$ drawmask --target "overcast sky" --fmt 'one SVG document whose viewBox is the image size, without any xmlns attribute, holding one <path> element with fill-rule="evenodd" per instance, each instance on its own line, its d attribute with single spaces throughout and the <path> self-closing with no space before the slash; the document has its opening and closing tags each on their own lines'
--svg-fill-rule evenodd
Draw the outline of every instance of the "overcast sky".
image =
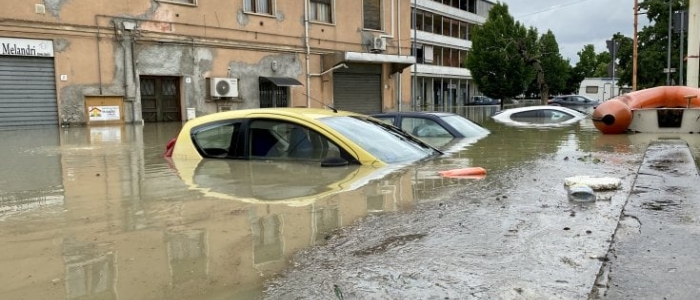
<svg viewBox="0 0 700 300">
<path fill-rule="evenodd" d="M 494 2 L 501 2 L 507 4 L 510 14 L 517 20 L 529 27 L 534 26 L 540 34 L 551 30 L 556 38 L 560 48 L 560 52 L 565 59 L 569 58 L 572 64 L 578 61 L 577 53 L 587 44 L 593 44 L 597 53 L 607 50 L 605 41 L 611 39 L 614 33 L 619 32 L 628 37 L 632 38 L 633 28 L 633 14 L 634 0 L 494 0 Z M 640 15 L 638 30 L 648 23 L 645 16 Z"/>
</svg>

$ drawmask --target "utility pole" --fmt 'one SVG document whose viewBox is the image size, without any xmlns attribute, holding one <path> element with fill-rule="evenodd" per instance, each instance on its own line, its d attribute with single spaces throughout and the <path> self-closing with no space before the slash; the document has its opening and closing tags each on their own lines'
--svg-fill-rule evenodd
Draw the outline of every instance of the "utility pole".
<svg viewBox="0 0 700 300">
<path fill-rule="evenodd" d="M 700 68 L 699 60 L 700 52 L 700 0 L 689 0 L 689 15 L 688 38 L 687 53 L 686 86 L 698 88 L 698 79 Z"/>
<path fill-rule="evenodd" d="M 675 33 L 680 33 L 680 42 L 679 53 L 680 51 L 679 60 L 679 80 L 678 85 L 684 85 L 684 62 L 685 64 L 684 53 L 685 31 L 687 27 L 688 19 L 688 11 L 684 10 L 674 12 L 673 27 Z"/>
<path fill-rule="evenodd" d="M 639 7 L 638 0 L 634 0 L 634 18 L 633 27 L 634 25 L 633 34 L 633 54 L 632 87 L 632 91 L 635 91 L 637 86 L 637 70 L 638 48 L 638 35 L 637 30 L 638 24 L 638 13 Z"/>
<path fill-rule="evenodd" d="M 608 74 L 611 75 L 612 79 L 610 98 L 615 97 L 615 92 L 614 92 L 616 85 L 615 77 L 616 73 L 616 57 L 619 47 L 619 41 L 615 40 L 616 39 L 606 40 L 607 47 L 612 59 L 610 64 L 608 67 Z"/>
<path fill-rule="evenodd" d="M 671 45 L 672 15 L 672 1 L 674 0 L 669 0 L 669 4 L 668 25 L 668 36 L 667 57 L 667 67 L 665 71 L 666 71 L 667 78 L 666 83 L 667 85 L 671 85 L 671 51 L 672 43 Z"/>
</svg>

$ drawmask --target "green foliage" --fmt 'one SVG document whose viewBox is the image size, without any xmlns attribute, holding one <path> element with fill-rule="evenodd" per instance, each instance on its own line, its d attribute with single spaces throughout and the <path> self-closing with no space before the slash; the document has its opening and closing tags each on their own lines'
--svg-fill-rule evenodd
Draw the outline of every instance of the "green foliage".
<svg viewBox="0 0 700 300">
<path fill-rule="evenodd" d="M 532 69 L 528 67 L 519 54 L 516 42 L 525 38 L 524 27 L 515 21 L 508 11 L 507 5 L 498 3 L 489 12 L 489 16 L 483 26 L 474 28 L 472 35 L 472 48 L 465 62 L 481 92 L 490 97 L 503 99 L 512 98 L 522 93 L 526 86 L 534 76 Z"/>
<path fill-rule="evenodd" d="M 586 77 L 593 77 L 598 64 L 595 50 L 594 45 L 590 44 L 586 44 L 582 50 L 578 52 L 579 60 L 575 67 L 577 74 L 582 76 L 581 80 Z"/>
<path fill-rule="evenodd" d="M 548 85 L 550 90 L 549 92 L 553 94 L 563 93 L 565 89 L 567 79 L 569 75 L 569 71 L 570 67 L 568 61 L 564 60 L 559 51 L 559 46 L 554 35 L 551 31 L 549 31 L 542 35 L 539 40 L 540 59 L 544 73 L 545 81 Z"/>
<path fill-rule="evenodd" d="M 645 16 L 651 23 L 638 31 L 637 84 L 637 90 L 667 84 L 667 75 L 663 72 L 668 63 L 668 54 L 671 54 L 671 68 L 676 68 L 677 72 L 672 75 L 673 82 L 678 82 L 680 63 L 680 33 L 671 32 L 671 50 L 668 52 L 669 0 L 644 0 L 639 2 L 640 18 Z M 623 85 L 632 85 L 633 59 L 632 39 L 618 34 L 622 41 L 619 51 L 618 59 L 620 78 L 619 83 Z M 672 10 L 677 11 L 686 10 L 688 6 L 688 0 L 671 0 Z M 683 38 L 687 40 L 687 34 Z"/>
<path fill-rule="evenodd" d="M 464 64 L 470 69 L 474 80 L 484 94 L 491 97 L 503 99 L 512 98 L 525 92 L 539 94 L 545 97 L 552 91 L 557 93 L 566 90 L 571 67 L 561 56 L 556 38 L 550 31 L 540 37 L 535 28 L 527 28 L 519 22 L 514 21 L 513 17 L 509 14 L 507 4 L 498 3 L 493 6 L 485 23 L 480 27 L 475 28 L 472 33 L 472 49 Z"/>
<path fill-rule="evenodd" d="M 579 60 L 573 68 L 569 62 L 561 57 L 556 40 L 551 31 L 539 36 L 534 28 L 527 29 L 509 14 L 507 5 L 499 2 L 493 6 L 485 23 L 473 30 L 472 41 L 472 49 L 465 63 L 472 73 L 474 80 L 484 94 L 496 98 L 507 99 L 523 93 L 539 95 L 576 93 L 582 80 L 587 77 L 608 77 L 608 67 L 613 58 L 606 48 L 598 54 L 592 44 L 585 45 L 578 53 Z M 638 30 L 637 89 L 662 85 L 666 85 L 666 75 L 663 71 L 667 66 L 669 53 L 671 57 L 671 67 L 678 71 L 672 74 L 672 84 L 678 82 L 680 67 L 680 33 L 671 32 L 671 52 L 668 51 L 669 1 L 674 11 L 687 10 L 688 0 L 640 0 L 639 6 L 640 18 L 647 17 L 651 24 Z M 615 76 L 618 80 L 618 84 L 631 86 L 633 69 L 633 39 L 618 32 L 611 38 L 619 43 L 618 52 L 615 56 L 616 65 Z"/>
<path fill-rule="evenodd" d="M 598 53 L 596 56 L 596 68 L 593 77 L 612 77 L 610 76 L 608 71 L 609 65 L 612 61 L 612 57 L 610 53 L 606 51 L 604 52 Z"/>
</svg>

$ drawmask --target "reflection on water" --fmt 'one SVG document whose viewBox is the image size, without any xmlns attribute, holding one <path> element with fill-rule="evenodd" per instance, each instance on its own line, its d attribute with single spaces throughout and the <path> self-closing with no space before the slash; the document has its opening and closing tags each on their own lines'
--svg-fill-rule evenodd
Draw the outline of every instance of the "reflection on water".
<svg viewBox="0 0 700 300">
<path fill-rule="evenodd" d="M 526 174 L 535 161 L 547 160 L 585 159 L 592 153 L 611 163 L 628 153 L 639 153 L 653 137 L 640 135 L 602 136 L 589 124 L 546 130 L 512 128 L 493 123 L 486 116 L 480 121 L 493 133 L 482 139 L 458 144 L 444 157 L 408 167 L 380 169 L 358 166 L 326 168 L 295 163 L 278 164 L 262 161 L 167 161 L 162 156 L 165 144 L 180 128 L 181 124 L 148 124 L 143 126 L 64 128 L 0 132 L 0 148 L 5 158 L 0 164 L 0 266 L 6 272 L 0 272 L 0 299 L 249 299 L 261 295 L 263 281 L 284 269 L 293 254 L 306 247 L 323 244 L 339 227 L 347 226 L 368 215 L 409 210 L 477 184 L 498 188 L 507 185 L 510 174 Z M 467 166 L 481 166 L 489 171 L 482 180 L 441 178 L 436 171 Z"/>
</svg>

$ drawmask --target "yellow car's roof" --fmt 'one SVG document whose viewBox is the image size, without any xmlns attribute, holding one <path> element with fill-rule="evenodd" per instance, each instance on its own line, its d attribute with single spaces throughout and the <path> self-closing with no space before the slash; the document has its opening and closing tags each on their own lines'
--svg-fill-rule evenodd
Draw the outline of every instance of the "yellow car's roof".
<svg viewBox="0 0 700 300">
<path fill-rule="evenodd" d="M 236 110 L 215 113 L 196 118 L 187 122 L 186 127 L 190 128 L 213 121 L 238 118 L 242 118 L 257 114 L 266 114 L 293 117 L 302 117 L 312 119 L 317 119 L 332 116 L 363 116 L 360 114 L 347 111 L 313 108 L 300 108 L 260 108 Z"/>
</svg>

